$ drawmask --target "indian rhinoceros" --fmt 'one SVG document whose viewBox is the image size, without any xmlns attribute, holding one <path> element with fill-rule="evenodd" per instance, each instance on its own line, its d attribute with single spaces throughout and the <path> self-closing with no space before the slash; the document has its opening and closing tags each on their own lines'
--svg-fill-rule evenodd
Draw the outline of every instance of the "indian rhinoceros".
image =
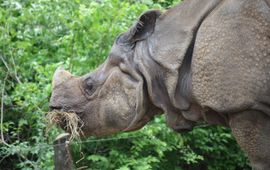
<svg viewBox="0 0 270 170">
<path fill-rule="evenodd" d="M 143 13 L 135 24 L 126 32 L 119 35 L 116 39 L 112 47 L 107 60 L 94 71 L 81 77 L 77 77 L 62 69 L 56 70 L 53 80 L 53 90 L 50 102 L 51 109 L 70 111 L 74 111 L 84 122 L 82 129 L 85 135 L 107 135 L 122 131 L 131 131 L 141 128 L 157 114 L 164 112 L 168 126 L 179 132 L 192 130 L 198 121 L 204 121 L 210 124 L 216 124 L 230 127 L 238 143 L 247 154 L 251 162 L 253 169 L 260 170 L 270 169 L 270 0 L 186 0 L 163 13 L 158 10 L 150 10 Z"/>
</svg>

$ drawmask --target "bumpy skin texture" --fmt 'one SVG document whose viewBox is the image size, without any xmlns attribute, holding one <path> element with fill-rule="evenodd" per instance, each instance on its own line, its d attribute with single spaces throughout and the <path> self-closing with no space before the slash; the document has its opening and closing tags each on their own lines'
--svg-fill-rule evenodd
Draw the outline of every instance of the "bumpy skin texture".
<svg viewBox="0 0 270 170">
<path fill-rule="evenodd" d="M 270 56 L 270 11 L 264 0 L 252 0 L 247 1 L 239 0 L 226 0 L 205 19 L 200 28 L 197 34 L 192 63 L 192 78 L 193 92 L 196 99 L 200 105 L 209 107 L 216 111 L 224 113 L 241 111 L 251 107 L 264 95 L 270 95 Z"/>
<path fill-rule="evenodd" d="M 251 111 L 246 111 L 239 113 L 230 114 L 230 126 L 235 137 L 236 137 L 237 141 L 241 147 L 247 154 L 251 162 L 253 169 L 258 170 L 266 170 L 270 169 L 269 147 L 270 135 L 269 136 L 270 128 L 270 120 L 269 116 L 258 111 L 250 110 Z"/>
<path fill-rule="evenodd" d="M 76 112 L 85 123 L 83 130 L 86 135 L 107 135 L 122 131 L 132 131 L 140 128 L 152 119 L 154 115 L 164 111 L 168 126 L 179 132 L 191 130 L 197 121 L 205 121 L 211 124 L 225 125 L 231 127 L 236 139 L 251 161 L 253 168 L 257 170 L 270 169 L 270 134 L 270 44 L 270 0 L 186 0 L 179 5 L 167 11 L 163 14 L 156 10 L 147 11 L 140 16 L 139 20 L 126 32 L 117 37 L 107 60 L 93 72 L 78 78 L 63 70 L 57 70 L 54 76 L 53 89 L 50 105 L 52 109 Z"/>
<path fill-rule="evenodd" d="M 269 146 L 270 142 L 270 127 L 269 129 L 270 122 L 269 115 L 270 107 L 269 103 L 270 91 L 270 14 L 269 1 L 259 0 L 226 0 L 209 15 L 204 21 L 198 31 L 195 44 L 192 62 L 192 90 L 194 99 L 204 108 L 209 108 L 217 112 L 229 115 L 230 126 L 240 146 L 246 151 L 254 169 L 262 170 L 265 169 L 270 169 L 270 150 Z"/>
</svg>

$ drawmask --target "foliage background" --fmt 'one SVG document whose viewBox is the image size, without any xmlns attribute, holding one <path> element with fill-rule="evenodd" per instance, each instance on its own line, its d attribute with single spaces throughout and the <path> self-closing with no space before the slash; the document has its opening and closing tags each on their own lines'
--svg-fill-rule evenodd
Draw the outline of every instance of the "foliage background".
<svg viewBox="0 0 270 170">
<path fill-rule="evenodd" d="M 134 22 L 141 12 L 151 8 L 165 9 L 179 2 L 179 0 L 83 0 L 0 0 L 0 77 L 2 116 L 1 131 L 6 143 L 0 143 L 0 169 L 4 170 L 23 169 L 53 169 L 53 158 L 52 141 L 61 130 L 55 128 L 46 134 L 44 117 L 48 109 L 48 104 L 51 88 L 51 76 L 58 65 L 63 65 L 75 74 L 80 75 L 88 72 L 104 61 L 117 34 L 125 31 Z M 136 132 L 115 135 L 104 139 L 88 138 L 81 144 L 74 142 L 72 146 L 72 152 L 76 168 L 85 169 L 110 169 L 127 170 L 132 169 L 136 170 L 159 169 L 175 170 L 188 169 L 193 170 L 197 169 L 224 170 L 250 169 L 246 158 L 237 145 L 229 129 L 218 127 L 199 127 L 187 134 L 178 134 L 173 132 L 165 125 L 163 116 L 159 116 L 142 129 Z"/>
</svg>

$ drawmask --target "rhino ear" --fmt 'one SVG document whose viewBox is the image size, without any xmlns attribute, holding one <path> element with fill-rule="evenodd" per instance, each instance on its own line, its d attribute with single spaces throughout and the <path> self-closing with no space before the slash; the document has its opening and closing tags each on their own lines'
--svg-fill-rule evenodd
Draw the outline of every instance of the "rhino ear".
<svg viewBox="0 0 270 170">
<path fill-rule="evenodd" d="M 153 33 L 155 26 L 156 21 L 159 16 L 161 15 L 161 11 L 157 10 L 149 10 L 145 12 L 139 17 L 139 19 L 129 30 L 129 31 L 125 33 L 120 37 L 119 42 L 124 43 L 131 43 L 131 44 L 137 41 L 140 41 L 145 39 L 150 35 Z"/>
</svg>

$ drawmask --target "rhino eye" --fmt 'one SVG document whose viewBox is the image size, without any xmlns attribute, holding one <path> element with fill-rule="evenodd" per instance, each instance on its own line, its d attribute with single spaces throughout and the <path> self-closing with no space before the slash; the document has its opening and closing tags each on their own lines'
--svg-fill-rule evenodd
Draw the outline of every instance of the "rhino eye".
<svg viewBox="0 0 270 170">
<path fill-rule="evenodd" d="M 86 85 L 89 90 L 91 90 L 93 87 L 93 81 L 90 79 L 86 81 Z"/>
<path fill-rule="evenodd" d="M 90 78 L 89 78 L 85 80 L 85 89 L 86 93 L 90 96 L 94 93 L 95 89 L 94 83 L 95 84 L 93 80 Z"/>
</svg>

